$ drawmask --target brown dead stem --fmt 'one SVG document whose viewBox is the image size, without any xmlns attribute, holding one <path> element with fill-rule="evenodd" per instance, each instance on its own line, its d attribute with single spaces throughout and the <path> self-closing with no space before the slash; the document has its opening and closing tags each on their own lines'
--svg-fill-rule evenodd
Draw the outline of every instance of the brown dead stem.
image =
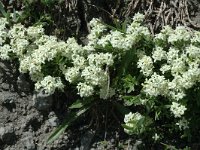
<svg viewBox="0 0 200 150">
<path fill-rule="evenodd" d="M 184 25 L 186 26 L 200 29 L 200 26 L 196 24 L 191 20 L 191 16 L 194 11 L 196 11 L 190 8 L 192 4 L 187 1 L 189 0 L 133 0 L 129 2 L 128 7 L 124 13 L 123 15 L 126 17 L 131 16 L 138 11 L 143 13 L 145 16 L 146 22 L 147 22 L 152 33 L 154 33 L 154 31 L 157 31 L 166 25 L 171 25 L 169 26 L 175 27 L 179 25 Z"/>
</svg>

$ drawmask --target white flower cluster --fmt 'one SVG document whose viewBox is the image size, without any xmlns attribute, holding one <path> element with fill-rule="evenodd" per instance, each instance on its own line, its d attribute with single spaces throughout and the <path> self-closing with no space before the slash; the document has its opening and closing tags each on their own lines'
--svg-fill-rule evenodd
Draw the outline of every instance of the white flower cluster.
<svg viewBox="0 0 200 150">
<path fill-rule="evenodd" d="M 142 73 L 146 76 L 150 76 L 153 72 L 153 66 L 154 68 L 153 63 L 153 61 L 151 57 L 149 56 L 144 55 L 141 59 L 140 58 L 137 64 L 139 69 L 140 68 Z"/>
<path fill-rule="evenodd" d="M 5 25 L 7 24 L 6 19 L 4 18 L 0 18 L 0 31 L 2 38 L 0 38 L 2 42 L 1 41 L 0 48 L 0 58 L 4 60 L 6 60 L 10 59 L 9 53 L 10 54 L 11 53 L 15 54 L 18 58 L 20 64 L 19 71 L 23 73 L 29 73 L 33 81 L 37 82 L 35 85 L 35 89 L 38 90 L 43 90 L 48 94 L 53 94 L 56 88 L 59 89 L 63 89 L 63 85 L 59 77 L 53 78 L 55 77 L 48 76 L 44 77 L 44 75 L 42 71 L 42 65 L 45 65 L 46 61 L 50 61 L 53 60 L 60 51 L 66 49 L 66 46 L 63 46 L 63 42 L 58 42 L 56 38 L 54 36 L 50 36 L 44 35 L 44 30 L 41 26 L 29 27 L 27 28 L 20 24 L 16 24 L 8 30 Z M 6 38 L 10 41 L 11 42 L 6 42 Z M 65 43 L 64 41 L 64 45 L 66 45 Z"/>
<path fill-rule="evenodd" d="M 147 93 L 152 96 L 165 95 L 168 93 L 168 82 L 163 75 L 158 75 L 158 74 L 154 72 L 154 73 L 148 80 L 147 78 L 143 84 L 143 89 L 145 93 Z"/>
<path fill-rule="evenodd" d="M 200 35 L 198 31 L 192 31 L 194 32 L 189 31 L 184 27 L 178 27 L 174 30 L 167 25 L 159 34 L 155 35 L 155 48 L 152 52 L 151 56 L 144 55 L 140 57 L 138 63 L 138 68 L 142 69 L 140 70 L 146 77 L 145 82 L 141 85 L 143 85 L 143 90 L 147 95 L 152 96 L 157 96 L 159 95 L 164 96 L 174 101 L 171 106 L 171 110 L 175 117 L 180 117 L 185 113 L 186 107 L 181 104 L 181 100 L 186 96 L 185 91 L 191 88 L 200 81 L 200 49 L 199 44 L 197 39 L 200 38 Z M 179 101 L 179 103 L 176 102 Z"/>
<path fill-rule="evenodd" d="M 111 30 L 108 34 L 101 36 L 97 41 L 97 43 L 99 46 L 106 47 L 107 45 L 111 45 L 114 49 L 115 48 L 123 50 L 128 50 L 132 48 L 134 44 L 138 42 L 140 39 L 145 38 L 147 38 L 146 39 L 151 37 L 151 35 L 147 27 L 141 26 L 141 22 L 143 21 L 144 17 L 144 15 L 138 13 L 133 17 L 133 21 L 131 24 L 127 25 L 127 27 L 126 31 L 122 32 L 117 30 Z"/>
<path fill-rule="evenodd" d="M 137 41 L 143 38 L 149 38 L 151 35 L 147 28 L 140 25 L 144 17 L 142 14 L 136 14 L 131 24 L 127 25 L 127 29 L 123 32 L 115 30 L 111 30 L 106 33 L 108 27 L 101 23 L 99 19 L 92 19 L 90 23 L 91 31 L 88 37 L 88 44 L 84 46 L 79 45 L 74 38 L 69 38 L 66 42 L 60 41 L 54 36 L 49 36 L 45 35 L 42 26 L 32 26 L 27 28 L 20 24 L 14 24 L 8 31 L 5 26 L 7 23 L 5 18 L 0 19 L 1 38 L 0 43 L 5 42 L 5 37 L 9 39 L 10 42 L 6 44 L 1 44 L 0 49 L 0 53 L 1 59 L 9 59 L 9 53 L 11 52 L 17 56 L 20 64 L 19 71 L 23 73 L 28 73 L 33 81 L 36 82 L 36 89 L 39 89 L 44 86 L 43 81 L 45 81 L 49 73 L 44 71 L 46 66 L 52 62 L 57 60 L 58 66 L 67 81 L 72 84 L 76 84 L 78 92 L 81 97 L 87 97 L 98 93 L 103 100 L 113 96 L 115 94 L 115 90 L 110 87 L 109 69 L 114 63 L 114 56 L 111 51 L 106 50 L 102 52 L 96 51 L 96 47 L 100 46 L 104 47 L 109 44 L 114 48 L 125 50 L 132 48 Z M 99 92 L 94 90 L 99 89 Z M 52 71 L 55 68 L 51 68 Z M 65 62 L 59 60 L 61 59 Z"/>
<path fill-rule="evenodd" d="M 96 46 L 96 45 L 98 41 L 98 39 L 105 30 L 106 32 L 106 26 L 102 24 L 100 20 L 96 18 L 93 18 L 90 22 L 90 26 L 92 29 L 90 32 L 89 36 L 88 34 L 88 39 L 89 41 L 88 46 Z"/>
<path fill-rule="evenodd" d="M 138 124 L 137 126 L 138 121 L 139 121 L 145 116 L 143 116 L 139 113 L 138 112 L 134 113 L 130 112 L 130 113 L 125 115 L 124 120 L 125 125 L 131 129 L 124 128 L 124 131 L 129 134 L 133 134 L 133 133 L 137 132 Z"/>
<path fill-rule="evenodd" d="M 78 94 L 82 97 L 88 97 L 93 95 L 95 91 L 94 90 L 95 87 L 102 89 L 104 86 L 108 81 L 108 73 L 105 69 L 105 66 L 108 67 L 113 65 L 114 61 L 113 55 L 110 53 L 101 53 L 95 52 L 93 49 L 91 52 L 91 48 L 87 49 L 89 45 L 82 47 L 77 44 L 75 40 L 69 39 L 67 43 L 67 51 L 63 56 L 67 57 L 71 62 L 74 65 L 70 67 L 67 67 L 67 64 L 61 66 L 60 68 L 62 71 L 64 75 L 66 80 L 71 83 L 77 83 Z"/>
<path fill-rule="evenodd" d="M 160 137 L 156 132 L 152 137 L 152 138 L 154 141 L 158 141 L 160 138 Z"/>
<path fill-rule="evenodd" d="M 7 36 L 6 27 L 6 26 L 8 23 L 6 18 L 0 18 L 0 45 L 2 45 L 5 41 Z"/>
<path fill-rule="evenodd" d="M 60 51 L 61 48 L 63 48 L 63 46 L 62 42 L 57 42 L 57 40 L 55 37 L 49 36 L 44 36 L 46 35 L 42 36 L 37 40 L 33 42 L 37 43 L 34 46 L 36 47 L 25 54 L 22 56 L 25 56 L 20 59 L 20 66 L 19 70 L 23 73 L 25 73 L 29 72 L 30 76 L 33 81 L 37 81 L 41 77 L 42 73 L 42 65 L 43 65 L 47 62 L 49 62 L 53 60 L 57 55 Z M 40 43 L 41 40 L 44 40 L 43 43 Z M 28 47 L 31 48 L 31 45 Z M 38 77 L 36 76 L 37 74 L 38 76 Z"/>
<path fill-rule="evenodd" d="M 172 102 L 172 104 L 170 108 L 170 110 L 174 115 L 175 118 L 181 117 L 187 109 L 186 107 L 178 103 L 174 102 Z"/>
<path fill-rule="evenodd" d="M 20 64 L 19 71 L 23 73 L 28 73 L 33 81 L 37 82 L 35 85 L 36 91 L 42 88 L 50 94 L 55 91 L 55 88 L 62 89 L 62 84 L 57 84 L 53 86 L 52 84 L 58 80 L 53 77 L 47 76 L 49 71 L 44 72 L 43 68 L 49 64 L 53 61 L 58 59 L 57 64 L 65 77 L 65 79 L 71 83 L 76 83 L 78 91 L 81 97 L 86 97 L 90 96 L 94 94 L 94 88 L 98 87 L 102 91 L 105 87 L 108 82 L 108 73 L 106 69 L 113 65 L 113 57 L 112 53 L 100 53 L 95 51 L 96 41 L 101 34 L 107 29 L 98 19 L 94 19 L 90 22 L 92 29 L 90 34 L 88 37 L 89 41 L 88 45 L 84 46 L 79 45 L 74 38 L 69 38 L 66 42 L 60 41 L 54 36 L 48 36 L 44 34 L 44 29 L 40 26 L 33 27 L 33 26 L 27 28 L 20 24 L 16 24 L 8 30 L 7 30 L 5 25 L 7 24 L 6 19 L 1 18 L 0 23 L 1 38 L 0 53 L 1 59 L 9 59 L 9 53 L 11 52 L 17 56 Z M 10 43 L 4 44 L 6 37 Z M 59 58 L 60 58 L 67 61 L 61 63 Z M 51 68 L 52 71 L 55 68 Z"/>
<path fill-rule="evenodd" d="M 50 95 L 54 93 L 56 89 L 63 90 L 64 88 L 64 86 L 60 78 L 61 77 L 57 77 L 45 76 L 43 80 L 39 81 L 35 84 L 35 87 L 36 91 L 40 91 L 41 90 L 45 92 L 45 94 L 46 94 Z"/>
<path fill-rule="evenodd" d="M 8 35 L 7 31 L 6 26 L 8 23 L 6 18 L 0 18 L 0 58 L 4 59 L 5 60 L 9 59 L 9 55 L 8 57 L 9 52 L 13 51 L 12 50 L 10 46 L 11 45 L 9 45 L 5 43 L 8 36 Z"/>
<path fill-rule="evenodd" d="M 90 96 L 94 94 L 94 89 L 97 85 L 101 90 L 108 81 L 108 73 L 103 67 L 106 65 L 108 67 L 113 65 L 113 57 L 111 53 L 91 53 L 85 59 L 84 57 L 77 54 L 76 57 L 79 59 L 74 58 L 73 60 L 72 58 L 73 67 L 69 67 L 65 69 L 63 69 L 63 74 L 65 75 L 65 79 L 71 83 L 76 82 L 78 82 L 77 86 L 78 92 L 79 93 L 81 97 L 86 97 Z"/>
<path fill-rule="evenodd" d="M 180 130 L 184 130 L 188 128 L 189 128 L 189 125 L 188 127 L 189 123 L 184 117 L 175 124 L 178 126 Z"/>
</svg>

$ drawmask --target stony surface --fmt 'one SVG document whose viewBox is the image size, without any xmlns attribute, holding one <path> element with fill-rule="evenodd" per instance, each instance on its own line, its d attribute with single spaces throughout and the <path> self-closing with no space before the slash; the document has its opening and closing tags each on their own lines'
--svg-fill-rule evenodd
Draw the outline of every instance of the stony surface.
<svg viewBox="0 0 200 150">
<path fill-rule="evenodd" d="M 33 94 L 29 91 L 31 91 L 30 81 L 29 83 L 24 76 L 18 74 L 17 69 L 15 69 L 15 65 L 7 62 L 0 62 L 0 106 L 0 149 L 5 150 L 3 149 L 12 150 L 34 150 L 38 149 L 42 150 L 45 149 L 45 143 L 48 136 L 52 130 L 54 128 L 58 125 L 59 121 L 57 115 L 51 110 L 52 100 L 52 96 L 51 98 L 39 95 Z M 48 149 L 53 146 L 48 145 L 46 149 Z M 46 112 L 41 112 L 41 110 L 44 111 Z"/>
</svg>

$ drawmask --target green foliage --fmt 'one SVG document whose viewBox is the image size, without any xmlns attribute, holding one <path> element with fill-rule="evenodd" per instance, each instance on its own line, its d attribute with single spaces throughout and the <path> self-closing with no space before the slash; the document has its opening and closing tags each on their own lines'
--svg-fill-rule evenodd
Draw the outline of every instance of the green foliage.
<svg viewBox="0 0 200 150">
<path fill-rule="evenodd" d="M 123 78 L 123 84 L 124 82 L 123 87 L 124 87 L 126 91 L 124 92 L 129 93 L 130 93 L 134 91 L 135 91 L 135 85 L 137 85 L 138 84 L 136 78 L 137 77 L 132 77 L 129 73 L 127 76 Z"/>
<path fill-rule="evenodd" d="M 82 105 L 80 101 L 78 104 L 78 101 L 76 102 L 69 107 L 71 109 L 75 108 L 79 108 L 79 110 L 74 112 L 74 111 L 69 113 L 68 115 L 62 124 L 50 135 L 47 141 L 47 143 L 50 143 L 57 139 L 71 124 L 76 120 L 84 113 L 89 109 L 89 106 L 85 105 Z"/>
<path fill-rule="evenodd" d="M 5 11 L 4 6 L 2 2 L 0 2 L 0 11 L 2 15 L 6 18 L 10 17 L 8 16 L 9 14 Z"/>
</svg>

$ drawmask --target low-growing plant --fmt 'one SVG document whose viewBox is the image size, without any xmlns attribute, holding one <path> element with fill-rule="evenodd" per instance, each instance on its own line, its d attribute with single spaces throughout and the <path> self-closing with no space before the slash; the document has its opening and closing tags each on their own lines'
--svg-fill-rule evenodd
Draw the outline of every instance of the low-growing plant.
<svg viewBox="0 0 200 150">
<path fill-rule="evenodd" d="M 186 137 L 190 140 L 193 135 L 195 135 L 195 130 L 199 130 L 198 121 L 199 110 L 200 80 L 200 32 L 191 30 L 182 26 L 178 26 L 175 30 L 168 26 L 162 29 L 161 32 L 153 36 L 148 29 L 143 23 L 143 14 L 136 14 L 133 18 L 132 22 L 126 22 L 116 28 L 105 24 L 97 18 L 90 21 L 91 32 L 87 37 L 89 42 L 85 45 L 80 45 L 74 38 L 70 38 L 66 41 L 62 41 L 53 36 L 49 36 L 45 35 L 42 26 L 35 26 L 25 27 L 21 24 L 15 24 L 9 27 L 5 26 L 8 24 L 6 18 L 0 17 L 0 58 L 6 60 L 17 58 L 19 65 L 19 71 L 22 73 L 27 73 L 35 84 L 35 90 L 43 92 L 50 95 L 59 90 L 64 92 L 65 86 L 76 92 L 80 99 L 68 108 L 72 110 L 66 120 L 50 137 L 47 141 L 51 142 L 57 138 L 71 123 L 88 110 L 97 107 L 93 104 L 100 102 L 105 104 L 109 103 L 125 117 L 122 123 L 125 132 L 131 135 L 136 135 L 142 139 L 152 140 L 154 142 L 171 141 L 170 136 L 177 134 L 177 142 Z"/>
</svg>

